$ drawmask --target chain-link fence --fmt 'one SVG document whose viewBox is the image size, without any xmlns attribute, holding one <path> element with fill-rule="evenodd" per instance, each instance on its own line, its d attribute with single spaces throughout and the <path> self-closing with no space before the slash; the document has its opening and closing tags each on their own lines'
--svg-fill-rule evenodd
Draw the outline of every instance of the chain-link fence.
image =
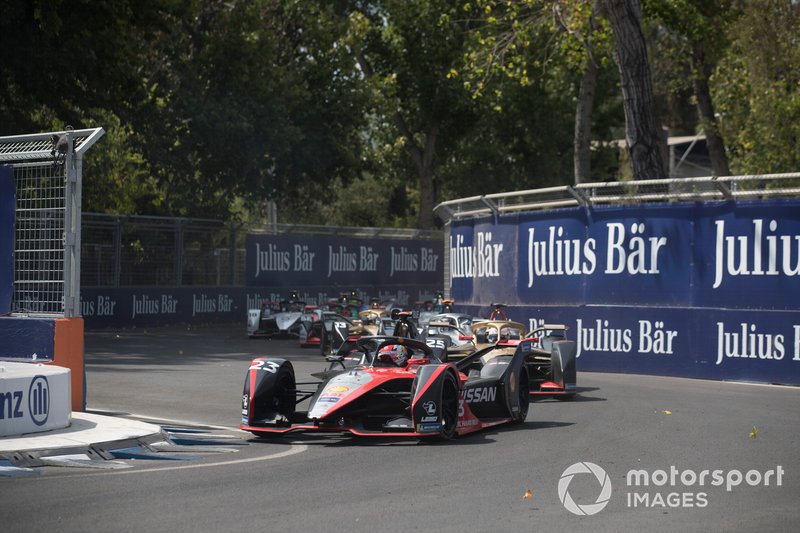
<svg viewBox="0 0 800 533">
<path fill-rule="evenodd" d="M 80 256 L 81 176 L 83 155 L 104 133 L 102 128 L 27 135 L 0 137 L 0 164 L 9 164 L 13 169 L 16 193 L 15 216 L 14 269 L 12 312 L 42 315 L 77 316 L 79 299 Z"/>
<path fill-rule="evenodd" d="M 182 218 L 112 215 L 85 213 L 83 218 L 82 267 L 81 285 L 89 287 L 216 285 L 241 285 L 244 278 L 244 245 L 245 233 L 241 228 L 213 220 Z"/>
<path fill-rule="evenodd" d="M 83 287 L 178 286 L 244 286 L 246 246 L 247 233 L 338 235 L 342 236 L 404 239 L 421 238 L 442 239 L 442 232 L 386 228 L 366 228 L 287 224 L 272 224 L 266 227 L 247 227 L 241 224 L 206 219 L 138 216 L 84 213 L 82 223 L 82 260 L 81 283 Z"/>
</svg>

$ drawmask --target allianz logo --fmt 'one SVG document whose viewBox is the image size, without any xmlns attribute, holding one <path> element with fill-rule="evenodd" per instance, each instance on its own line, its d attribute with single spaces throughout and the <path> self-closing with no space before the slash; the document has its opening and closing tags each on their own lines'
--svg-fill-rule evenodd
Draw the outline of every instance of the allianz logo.
<svg viewBox="0 0 800 533">
<path fill-rule="evenodd" d="M 38 375 L 33 378 L 29 387 L 27 397 L 27 402 L 25 401 L 25 390 L 13 390 L 0 392 L 0 420 L 25 418 L 25 408 L 27 404 L 27 411 L 33 423 L 39 426 L 43 425 L 47 422 L 50 404 L 49 385 L 46 376 Z"/>
</svg>

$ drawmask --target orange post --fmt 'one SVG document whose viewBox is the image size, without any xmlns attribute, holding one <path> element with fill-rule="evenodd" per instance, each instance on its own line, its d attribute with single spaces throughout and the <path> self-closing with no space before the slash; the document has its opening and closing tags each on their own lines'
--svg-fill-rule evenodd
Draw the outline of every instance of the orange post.
<svg viewBox="0 0 800 533">
<path fill-rule="evenodd" d="M 70 369 L 72 411 L 85 411 L 84 370 L 84 319 L 79 318 L 63 318 L 55 319 L 54 350 L 54 360 L 53 364 Z"/>
</svg>

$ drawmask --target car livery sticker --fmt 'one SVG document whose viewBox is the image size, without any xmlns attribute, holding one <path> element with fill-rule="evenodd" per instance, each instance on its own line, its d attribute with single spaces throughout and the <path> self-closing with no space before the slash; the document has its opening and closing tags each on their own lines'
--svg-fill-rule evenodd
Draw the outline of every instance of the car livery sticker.
<svg viewBox="0 0 800 533">
<path fill-rule="evenodd" d="M 333 406 L 342 401 L 346 401 L 347 397 L 354 394 L 362 387 L 373 379 L 370 375 L 364 372 L 359 372 L 356 371 L 334 376 L 323 388 L 318 397 L 309 411 L 308 418 L 322 418 Z"/>
<path fill-rule="evenodd" d="M 473 403 L 490 402 L 496 401 L 497 389 L 495 386 L 487 386 L 483 387 L 476 387 L 463 390 L 464 400 L 469 404 Z"/>
</svg>

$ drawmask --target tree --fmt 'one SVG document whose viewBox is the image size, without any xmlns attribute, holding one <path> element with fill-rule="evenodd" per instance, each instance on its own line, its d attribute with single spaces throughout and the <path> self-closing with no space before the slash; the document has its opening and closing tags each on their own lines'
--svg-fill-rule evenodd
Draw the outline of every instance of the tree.
<svg viewBox="0 0 800 533">
<path fill-rule="evenodd" d="M 700 124 L 705 136 L 714 175 L 727 176 L 730 172 L 724 141 L 720 132 L 709 85 L 709 80 L 715 67 L 728 45 L 727 31 L 731 24 L 739 16 L 739 9 L 733 9 L 731 0 L 671 0 L 667 2 L 659 0 L 645 3 L 646 12 L 662 25 L 666 34 L 661 39 L 667 43 L 661 50 L 672 58 L 678 58 L 679 64 L 684 64 L 689 73 L 684 79 L 689 81 L 693 92 Z"/>
<path fill-rule="evenodd" d="M 741 16 L 731 24 L 728 33 L 730 44 L 711 78 L 711 90 L 720 118 L 719 126 L 728 143 L 732 170 L 736 173 L 752 174 L 795 172 L 800 168 L 800 152 L 796 149 L 800 135 L 800 47 L 798 41 L 798 29 L 800 25 L 800 3 L 783 0 L 753 0 L 736 4 L 741 10 Z"/>
<path fill-rule="evenodd" d="M 608 32 L 602 25 L 602 20 L 598 15 L 599 7 L 598 0 L 588 5 L 582 2 L 563 2 L 555 1 L 552 6 L 554 17 L 569 37 L 564 44 L 578 50 L 577 56 L 566 55 L 568 62 L 571 56 L 582 72 L 579 85 L 575 115 L 574 140 L 574 176 L 576 184 L 591 181 L 591 126 L 599 66 L 602 54 L 606 52 Z"/>
<path fill-rule="evenodd" d="M 435 176 L 437 161 L 469 129 L 474 117 L 471 100 L 459 81 L 448 78 L 446 74 L 460 62 L 464 52 L 464 30 L 459 24 L 439 24 L 443 14 L 455 13 L 462 4 L 456 0 L 384 0 L 350 2 L 346 11 L 351 26 L 345 42 L 375 95 L 373 112 L 393 125 L 412 164 L 416 176 L 418 199 L 417 226 L 424 229 L 434 227 L 433 210 L 439 186 Z"/>
<path fill-rule="evenodd" d="M 619 69 L 626 123 L 625 129 L 628 152 L 632 167 L 634 178 L 639 180 L 662 179 L 666 177 L 662 148 L 661 129 L 655 108 L 650 70 L 644 36 L 642 30 L 642 18 L 639 0 L 601 0 L 604 12 L 613 30 L 615 46 L 615 58 Z"/>
<path fill-rule="evenodd" d="M 542 135 L 531 134 L 526 137 L 531 144 L 530 150 L 542 160 L 541 146 L 555 141 L 564 146 L 561 134 L 566 127 L 572 129 L 572 181 L 579 183 L 595 179 L 607 169 L 592 173 L 591 158 L 597 158 L 602 152 L 592 149 L 592 139 L 610 137 L 609 101 L 617 101 L 613 95 L 619 86 L 608 83 L 606 58 L 610 52 L 610 30 L 604 20 L 597 16 L 597 3 L 571 0 L 477 0 L 470 8 L 470 16 L 484 21 L 473 30 L 472 49 L 465 60 L 464 77 L 476 97 L 496 102 L 497 114 L 508 120 L 511 111 L 520 108 L 520 103 L 532 96 L 513 89 L 514 85 L 530 90 L 543 112 L 530 114 L 532 131 L 547 123 Z M 537 180 L 543 185 L 563 184 L 561 154 L 554 154 L 543 166 L 549 175 L 538 172 L 528 177 L 528 188 Z M 550 125 L 552 118 L 561 116 L 566 97 L 570 99 L 573 113 L 569 120 Z M 604 102 L 597 112 L 594 107 L 595 95 L 599 90 Z M 511 95 L 502 98 L 497 95 Z"/>
</svg>

